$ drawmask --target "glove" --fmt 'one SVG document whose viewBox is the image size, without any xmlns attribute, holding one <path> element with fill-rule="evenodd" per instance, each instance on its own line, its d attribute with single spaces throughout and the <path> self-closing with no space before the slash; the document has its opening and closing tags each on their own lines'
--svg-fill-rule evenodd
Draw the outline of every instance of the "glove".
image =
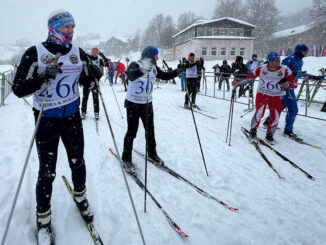
<svg viewBox="0 0 326 245">
<path fill-rule="evenodd" d="M 60 67 L 63 63 L 61 62 L 58 64 L 48 64 L 45 69 L 41 76 L 45 81 L 46 82 L 47 82 L 53 79 L 53 81 L 56 77 L 58 73 L 62 74 L 62 71 Z"/>
<path fill-rule="evenodd" d="M 140 60 L 140 63 L 139 68 L 140 66 L 140 71 L 145 74 L 150 72 L 152 68 L 153 64 L 151 60 L 152 59 L 146 58 Z"/>
<path fill-rule="evenodd" d="M 103 74 L 102 70 L 97 66 L 92 64 L 88 66 L 89 76 L 93 82 L 94 80 L 95 82 L 95 79 L 99 80 L 102 76 Z"/>
<path fill-rule="evenodd" d="M 178 75 L 180 75 L 183 71 L 183 69 L 179 68 L 176 69 L 172 71 L 174 72 Z"/>
</svg>

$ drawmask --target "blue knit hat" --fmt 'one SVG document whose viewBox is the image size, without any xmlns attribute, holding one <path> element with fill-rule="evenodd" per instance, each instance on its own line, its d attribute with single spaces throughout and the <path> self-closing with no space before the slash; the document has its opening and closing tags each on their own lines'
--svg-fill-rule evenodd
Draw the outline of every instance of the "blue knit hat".
<svg viewBox="0 0 326 245">
<path fill-rule="evenodd" d="M 302 52 L 310 51 L 309 50 L 309 48 L 304 44 L 299 44 L 297 45 L 296 45 L 295 49 L 295 53 Z"/>
<path fill-rule="evenodd" d="M 75 26 L 75 24 L 74 20 L 72 16 L 69 12 L 60 10 L 51 14 L 48 20 L 49 38 L 52 41 L 59 44 L 64 45 L 69 44 L 73 41 L 72 40 L 73 35 L 69 33 L 65 33 L 59 30 L 61 27 L 69 25 Z"/>
<path fill-rule="evenodd" d="M 154 56 L 158 55 L 159 52 L 157 48 L 153 46 L 149 46 L 147 47 L 143 50 L 141 55 L 141 59 L 148 58 L 152 61 L 153 65 L 156 65 L 156 61 L 154 57 Z"/>
<path fill-rule="evenodd" d="M 270 52 L 267 56 L 266 58 L 267 62 L 280 61 L 280 56 L 275 52 Z"/>
</svg>

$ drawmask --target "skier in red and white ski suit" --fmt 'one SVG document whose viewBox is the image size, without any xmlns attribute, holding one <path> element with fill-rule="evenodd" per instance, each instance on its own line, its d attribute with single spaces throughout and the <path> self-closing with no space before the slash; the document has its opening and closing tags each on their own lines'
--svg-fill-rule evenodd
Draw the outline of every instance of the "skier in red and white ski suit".
<svg viewBox="0 0 326 245">
<path fill-rule="evenodd" d="M 252 119 L 251 124 L 250 136 L 255 139 L 256 135 L 256 131 L 265 112 L 267 104 L 269 107 L 271 118 L 268 125 L 266 137 L 269 141 L 273 141 L 273 134 L 277 127 L 282 110 L 282 98 L 286 93 L 283 88 L 289 87 L 289 83 L 295 85 L 296 81 L 291 71 L 288 67 L 284 65 L 280 65 L 280 57 L 277 53 L 271 52 L 267 57 L 268 63 L 260 66 L 255 69 L 250 75 L 243 79 L 238 82 L 235 81 L 231 84 L 234 86 L 240 86 L 245 85 L 253 81 L 256 77 L 260 77 L 259 83 L 256 96 L 256 111 Z"/>
</svg>

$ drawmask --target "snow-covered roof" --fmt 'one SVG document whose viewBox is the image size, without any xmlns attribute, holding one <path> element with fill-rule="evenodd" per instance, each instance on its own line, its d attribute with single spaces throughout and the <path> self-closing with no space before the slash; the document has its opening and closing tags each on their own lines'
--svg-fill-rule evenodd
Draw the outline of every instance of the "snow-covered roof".
<svg viewBox="0 0 326 245">
<path fill-rule="evenodd" d="M 312 23 L 295 27 L 293 28 L 286 29 L 281 31 L 275 32 L 272 34 L 272 38 L 278 38 L 290 36 L 300 34 L 305 32 L 315 27 L 315 23 L 313 21 Z"/>
<path fill-rule="evenodd" d="M 212 20 L 199 20 L 194 23 L 181 31 L 171 37 L 175 37 L 180 34 L 196 26 L 201 25 L 212 23 L 224 20 L 229 20 L 235 22 L 255 28 L 256 26 L 244 21 L 239 20 L 234 18 L 228 17 L 223 17 L 225 18 L 221 18 Z"/>
<path fill-rule="evenodd" d="M 122 37 L 112 36 L 109 40 L 113 38 L 120 40 L 121 42 L 128 43 L 128 41 L 129 37 Z"/>
<path fill-rule="evenodd" d="M 236 39 L 236 40 L 240 39 L 247 40 L 251 40 L 256 39 L 252 37 L 236 36 L 199 36 L 194 38 L 199 39 Z"/>
</svg>

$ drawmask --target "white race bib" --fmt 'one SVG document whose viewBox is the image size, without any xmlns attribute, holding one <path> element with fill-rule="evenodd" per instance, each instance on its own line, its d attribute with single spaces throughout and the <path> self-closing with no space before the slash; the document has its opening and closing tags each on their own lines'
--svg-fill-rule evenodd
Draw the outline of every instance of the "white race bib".
<svg viewBox="0 0 326 245">
<path fill-rule="evenodd" d="M 48 94 L 45 105 L 44 110 L 48 109 L 52 109 L 57 107 L 66 105 L 78 99 L 79 97 L 78 80 L 83 68 L 79 52 L 79 48 L 73 45 L 69 53 L 59 58 L 58 63 L 62 62 L 63 64 L 61 67 L 62 73 L 57 75 L 55 79 L 51 81 L 48 91 Z M 37 50 L 38 60 L 38 74 L 42 73 L 47 65 L 50 64 L 55 55 L 55 54 L 50 53 L 41 43 L 36 46 Z M 46 93 L 48 85 L 44 84 L 39 90 L 34 93 L 33 100 L 33 105 L 37 110 L 41 109 Z"/>
<path fill-rule="evenodd" d="M 197 69 L 197 65 L 195 65 L 191 67 L 186 69 L 186 78 L 198 78 Z"/>
<path fill-rule="evenodd" d="M 287 66 L 282 65 L 280 69 L 276 71 L 272 71 L 268 70 L 267 65 L 268 64 L 265 64 L 260 67 L 262 67 L 260 73 L 260 79 L 258 87 L 258 91 L 264 94 L 266 94 L 272 96 L 282 96 L 286 94 L 286 92 L 282 90 L 279 84 L 280 80 L 285 77 L 285 70 L 287 69 L 289 74 L 288 75 L 292 74 L 291 73 L 287 67 Z"/>
<path fill-rule="evenodd" d="M 129 81 L 127 94 L 126 97 L 127 100 L 138 104 L 146 104 L 147 102 L 147 81 L 148 83 L 148 93 L 149 95 L 148 102 L 152 102 L 152 95 L 154 83 L 156 79 L 157 73 L 157 71 L 156 66 L 153 65 L 151 70 L 148 74 L 145 74 L 142 76 L 133 81 Z"/>
</svg>

